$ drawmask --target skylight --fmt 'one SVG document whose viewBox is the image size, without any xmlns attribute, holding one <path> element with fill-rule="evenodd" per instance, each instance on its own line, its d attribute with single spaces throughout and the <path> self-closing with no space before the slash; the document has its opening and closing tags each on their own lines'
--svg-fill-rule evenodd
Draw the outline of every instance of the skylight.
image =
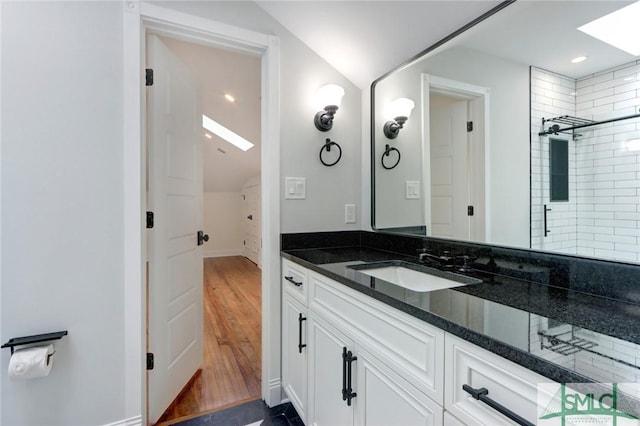
<svg viewBox="0 0 640 426">
<path fill-rule="evenodd" d="M 203 114 L 203 127 L 210 132 L 213 133 L 228 142 L 234 145 L 244 151 L 246 151 L 255 145 L 237 134 L 220 124 L 215 121 L 209 117 Z"/>
<path fill-rule="evenodd" d="M 580 27 L 577 29 L 604 42 L 635 56 L 640 56 L 640 1 L 634 3 L 595 20 Z"/>
</svg>

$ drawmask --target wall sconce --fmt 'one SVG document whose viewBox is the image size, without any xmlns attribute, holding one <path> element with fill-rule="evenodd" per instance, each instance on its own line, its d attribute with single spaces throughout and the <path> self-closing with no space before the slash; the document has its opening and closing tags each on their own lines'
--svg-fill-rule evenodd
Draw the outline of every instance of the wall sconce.
<svg viewBox="0 0 640 426">
<path fill-rule="evenodd" d="M 316 94 L 316 103 L 325 110 L 317 112 L 314 118 L 314 124 L 318 130 L 325 132 L 332 128 L 333 120 L 335 114 L 340 107 L 342 98 L 344 95 L 344 89 L 338 85 L 331 84 L 321 87 Z"/>
<path fill-rule="evenodd" d="M 413 100 L 406 98 L 398 98 L 391 102 L 388 108 L 388 115 L 394 119 L 386 122 L 383 128 L 384 135 L 389 139 L 394 139 L 398 136 L 400 129 L 402 129 L 404 124 L 410 116 L 411 112 L 415 105 Z"/>
</svg>

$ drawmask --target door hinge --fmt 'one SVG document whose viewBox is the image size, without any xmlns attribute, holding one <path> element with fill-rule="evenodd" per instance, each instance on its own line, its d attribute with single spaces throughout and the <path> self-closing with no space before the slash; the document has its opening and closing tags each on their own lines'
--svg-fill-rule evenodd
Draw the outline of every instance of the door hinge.
<svg viewBox="0 0 640 426">
<path fill-rule="evenodd" d="M 154 226 L 154 213 L 151 211 L 147 211 L 146 214 L 146 228 L 148 229 L 152 229 Z"/>
<path fill-rule="evenodd" d="M 246 200 L 246 197 L 243 193 L 242 198 L 244 200 Z"/>
<path fill-rule="evenodd" d="M 467 132 L 472 132 L 473 130 L 473 123 L 472 121 L 468 121 L 467 124 Z"/>
<path fill-rule="evenodd" d="M 152 353 L 147 353 L 146 356 L 146 369 L 149 370 L 153 370 L 154 368 L 154 354 Z"/>
<path fill-rule="evenodd" d="M 246 245 L 246 240 L 243 240 L 243 245 L 247 246 Z"/>
<path fill-rule="evenodd" d="M 154 73 L 153 69 L 146 69 L 145 72 L 145 82 L 146 86 L 152 86 L 154 82 Z"/>
<path fill-rule="evenodd" d="M 468 206 L 468 210 L 467 212 L 468 216 L 473 216 L 474 214 L 474 206 Z"/>
</svg>

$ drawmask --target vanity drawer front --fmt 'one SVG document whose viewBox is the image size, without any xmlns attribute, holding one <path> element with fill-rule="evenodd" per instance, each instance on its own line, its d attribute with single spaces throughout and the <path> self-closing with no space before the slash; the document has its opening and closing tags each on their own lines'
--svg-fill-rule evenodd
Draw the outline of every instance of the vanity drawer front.
<svg viewBox="0 0 640 426">
<path fill-rule="evenodd" d="M 298 300 L 306 306 L 307 302 L 308 273 L 307 269 L 288 260 L 283 258 L 282 261 L 282 284 L 283 290 Z"/>
<path fill-rule="evenodd" d="M 309 307 L 347 332 L 361 345 L 386 364 L 390 366 L 413 385 L 439 404 L 443 404 L 443 393 L 444 331 L 429 325 L 422 321 L 317 273 L 309 271 Z"/>
<path fill-rule="evenodd" d="M 467 391 L 463 390 L 463 384 L 475 389 L 488 389 L 487 397 L 530 422 L 536 425 L 538 412 L 537 403 L 537 384 L 552 382 L 550 380 L 514 363 L 470 343 L 446 333 L 445 342 L 445 409 L 464 423 L 470 425 L 511 425 L 516 424 L 503 414 L 481 401 L 474 399 Z"/>
</svg>

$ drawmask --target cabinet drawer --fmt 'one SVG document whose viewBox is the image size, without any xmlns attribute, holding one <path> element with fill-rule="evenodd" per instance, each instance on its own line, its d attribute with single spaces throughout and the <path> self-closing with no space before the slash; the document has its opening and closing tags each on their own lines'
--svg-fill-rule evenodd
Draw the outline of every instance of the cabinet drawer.
<svg viewBox="0 0 640 426">
<path fill-rule="evenodd" d="M 294 297 L 306 306 L 307 302 L 308 273 L 307 269 L 292 262 L 286 259 L 282 259 L 282 284 L 283 290 Z"/>
<path fill-rule="evenodd" d="M 550 380 L 514 363 L 459 338 L 446 334 L 445 341 L 445 409 L 464 423 L 470 425 L 511 425 L 515 423 L 507 417 L 484 403 L 473 398 L 467 391 L 463 390 L 463 384 L 475 389 L 485 388 L 489 392 L 486 396 L 511 411 L 533 424 L 537 424 L 537 384 L 552 382 Z"/>
<path fill-rule="evenodd" d="M 429 325 L 396 309 L 314 272 L 309 272 L 309 307 L 328 319 L 355 338 L 363 347 L 400 374 L 414 386 L 439 404 L 443 404 L 443 393 L 444 331 Z"/>
</svg>

